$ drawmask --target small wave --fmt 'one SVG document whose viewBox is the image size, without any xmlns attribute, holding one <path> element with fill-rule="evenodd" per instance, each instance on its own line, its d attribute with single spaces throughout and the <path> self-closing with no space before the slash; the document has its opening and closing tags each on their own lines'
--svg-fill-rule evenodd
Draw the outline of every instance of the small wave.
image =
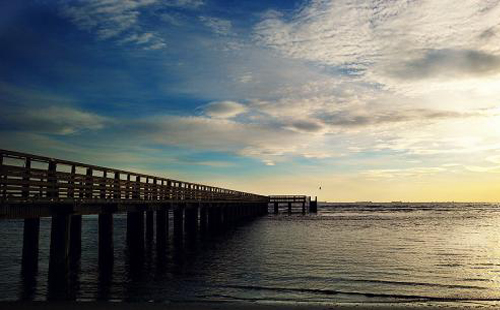
<svg viewBox="0 0 500 310">
<path fill-rule="evenodd" d="M 471 301 L 500 301 L 500 298 L 474 298 L 462 297 L 430 296 L 406 294 L 391 294 L 366 292 L 346 291 L 341 290 L 321 289 L 294 288 L 274 287 L 255 286 L 237 285 L 222 285 L 219 287 L 227 288 L 270 291 L 283 292 L 296 292 L 316 294 L 327 295 L 349 295 L 364 296 L 370 298 L 382 298 L 403 299 L 409 301 L 437 301 L 448 302 Z"/>
<path fill-rule="evenodd" d="M 441 284 L 436 283 L 416 282 L 399 281 L 381 280 L 354 279 L 346 279 L 346 281 L 361 282 L 373 283 L 380 284 L 391 284 L 398 285 L 415 286 L 436 287 L 456 289 L 488 289 L 480 286 L 464 285 Z"/>
</svg>

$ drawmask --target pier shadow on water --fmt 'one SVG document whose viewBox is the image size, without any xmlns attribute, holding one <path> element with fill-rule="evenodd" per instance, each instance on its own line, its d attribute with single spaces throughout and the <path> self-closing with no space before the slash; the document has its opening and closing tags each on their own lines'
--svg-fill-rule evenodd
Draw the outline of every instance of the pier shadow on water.
<svg viewBox="0 0 500 310">
<path fill-rule="evenodd" d="M 218 258 L 212 249 L 223 247 L 224 243 L 232 237 L 234 227 L 211 229 L 203 227 L 180 234 L 175 233 L 172 224 L 170 231 L 150 233 L 145 229 L 144 238 L 127 236 L 125 231 L 126 227 L 126 216 L 114 216 L 115 229 L 111 241 L 105 241 L 109 249 L 101 249 L 95 235 L 99 220 L 95 217 L 86 218 L 82 233 L 82 247 L 85 247 L 83 258 L 81 253 L 72 256 L 66 269 L 64 265 L 50 267 L 48 272 L 40 271 L 39 264 L 45 265 L 48 249 L 41 251 L 40 258 L 35 258 L 40 263 L 23 263 L 20 272 L 20 282 L 18 298 L 22 300 L 100 300 L 147 301 L 151 298 L 162 296 L 161 290 L 171 289 L 181 297 L 184 290 L 195 290 L 196 288 L 185 286 L 186 280 L 190 281 L 190 277 L 197 278 L 191 268 L 200 258 L 217 263 Z"/>
</svg>

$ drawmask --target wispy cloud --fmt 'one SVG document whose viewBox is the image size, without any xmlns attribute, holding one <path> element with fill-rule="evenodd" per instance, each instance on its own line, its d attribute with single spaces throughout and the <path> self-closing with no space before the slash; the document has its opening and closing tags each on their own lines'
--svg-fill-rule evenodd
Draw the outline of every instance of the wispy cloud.
<svg viewBox="0 0 500 310">
<path fill-rule="evenodd" d="M 479 48 L 486 52 L 497 53 L 500 49 L 489 37 L 500 29 L 499 15 L 500 9 L 496 1 L 463 1 L 459 3 L 453 0 L 435 1 L 431 0 L 419 1 L 398 0 L 394 1 L 341 1 L 315 0 L 305 3 L 301 9 L 289 16 L 283 16 L 279 14 L 266 14 L 263 20 L 255 28 L 255 37 L 261 44 L 274 48 L 291 57 L 305 59 L 331 65 L 343 65 L 349 67 L 364 69 L 383 61 L 396 61 L 423 50 L 448 48 L 461 49 Z"/>
<path fill-rule="evenodd" d="M 158 4 L 157 0 L 92 0 L 88 1 L 77 1 L 69 3 L 63 2 L 62 11 L 62 15 L 68 18 L 80 29 L 95 33 L 100 40 L 116 40 L 121 43 L 132 43 L 147 49 L 158 49 L 166 45 L 160 35 L 153 31 L 145 29 L 144 23 L 141 23 L 141 9 Z M 176 5 L 187 4 L 192 1 L 179 1 L 169 2 L 165 4 Z"/>
<path fill-rule="evenodd" d="M 216 102 L 212 102 L 202 107 L 205 114 L 211 117 L 220 118 L 231 118 L 243 113 L 248 109 L 242 104 L 237 102 L 231 101 L 218 101 Z"/>
<path fill-rule="evenodd" d="M 230 20 L 228 20 L 220 18 L 207 16 L 200 16 L 199 18 L 202 23 L 207 27 L 211 29 L 215 34 L 226 36 L 231 34 L 232 28 L 232 24 Z"/>
<path fill-rule="evenodd" d="M 68 135 L 77 133 L 86 130 L 98 130 L 103 129 L 109 120 L 96 114 L 69 107 L 48 106 L 43 108 L 34 108 L 30 110 L 9 109 L 4 111 L 0 117 L 0 123 L 12 130 L 31 132 L 44 133 L 63 135 Z"/>
<path fill-rule="evenodd" d="M 405 63 L 400 64 L 399 67 L 391 68 L 387 70 L 389 74 L 397 78 L 406 79 L 435 79 L 444 78 L 458 79 L 471 76 L 483 76 L 500 74 L 500 56 L 473 50 L 460 50 L 444 49 L 442 50 L 427 50 L 420 58 L 411 60 Z"/>
</svg>

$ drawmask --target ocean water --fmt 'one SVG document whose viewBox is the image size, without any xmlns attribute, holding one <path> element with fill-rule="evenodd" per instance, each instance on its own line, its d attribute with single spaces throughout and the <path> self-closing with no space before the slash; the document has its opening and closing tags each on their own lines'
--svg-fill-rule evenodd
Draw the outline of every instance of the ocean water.
<svg viewBox="0 0 500 310">
<path fill-rule="evenodd" d="M 176 243 L 171 238 L 165 250 L 157 250 L 154 241 L 147 242 L 140 260 L 131 260 L 125 241 L 126 216 L 117 214 L 114 218 L 115 261 L 112 269 L 107 272 L 99 268 L 97 250 L 97 216 L 83 217 L 82 254 L 80 262 L 75 266 L 67 288 L 68 299 L 90 300 L 177 302 L 196 301 L 209 302 L 241 301 L 267 303 L 411 303 L 415 304 L 442 303 L 495 306 L 500 305 L 500 204 L 450 204 L 373 205 L 361 206 L 357 205 L 321 207 L 318 214 L 303 215 L 271 214 L 219 234 L 204 234 L 195 241 Z M 47 282 L 50 230 L 50 218 L 42 219 L 38 273 L 27 277 L 21 275 L 22 220 L 0 221 L 0 300 L 45 300 L 49 293 Z"/>
</svg>

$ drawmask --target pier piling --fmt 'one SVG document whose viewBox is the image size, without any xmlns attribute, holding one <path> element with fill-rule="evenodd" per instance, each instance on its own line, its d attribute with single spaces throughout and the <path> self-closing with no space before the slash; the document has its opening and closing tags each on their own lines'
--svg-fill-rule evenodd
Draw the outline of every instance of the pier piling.
<svg viewBox="0 0 500 310">
<path fill-rule="evenodd" d="M 160 246 L 165 244 L 168 237 L 168 210 L 162 209 L 156 211 L 156 241 L 158 246 Z"/>
<path fill-rule="evenodd" d="M 29 218 L 24 220 L 23 237 L 22 260 L 22 266 L 23 272 L 36 272 L 38 268 L 39 244 L 40 218 Z"/>
<path fill-rule="evenodd" d="M 71 260 L 76 261 L 80 260 L 81 252 L 81 248 L 82 226 L 82 215 L 71 215 L 70 236 L 70 246 L 69 253 Z"/>
<path fill-rule="evenodd" d="M 154 237 L 154 211 L 146 211 L 146 240 L 151 243 Z"/>
<path fill-rule="evenodd" d="M 98 256 L 100 264 L 108 264 L 113 261 L 114 256 L 113 231 L 113 213 L 100 213 L 98 219 L 98 232 L 99 236 L 98 241 Z"/>
<path fill-rule="evenodd" d="M 176 206 L 174 209 L 173 214 L 174 220 L 173 218 L 174 232 L 174 240 L 177 242 L 182 242 L 183 232 L 183 226 L 184 208 L 181 206 Z"/>
<path fill-rule="evenodd" d="M 143 251 L 144 247 L 144 211 L 130 211 L 127 215 L 127 240 L 130 250 L 135 251 Z"/>
</svg>

